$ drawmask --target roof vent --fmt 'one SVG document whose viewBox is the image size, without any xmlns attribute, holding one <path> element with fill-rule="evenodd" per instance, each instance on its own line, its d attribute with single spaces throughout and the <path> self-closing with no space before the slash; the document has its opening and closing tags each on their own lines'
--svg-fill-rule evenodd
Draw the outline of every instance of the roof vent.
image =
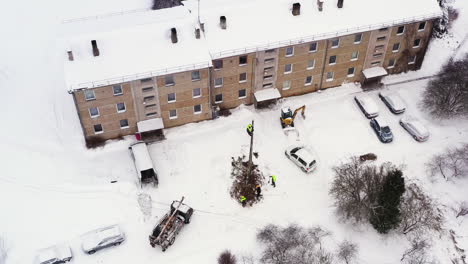
<svg viewBox="0 0 468 264">
<path fill-rule="evenodd" d="M 324 0 L 317 0 L 317 3 L 318 9 L 320 12 L 323 11 L 323 4 Z"/>
<path fill-rule="evenodd" d="M 200 30 L 201 29 L 197 28 L 195 30 L 195 35 L 196 39 L 200 39 Z"/>
<path fill-rule="evenodd" d="M 172 43 L 177 43 L 178 41 L 177 32 L 176 28 L 171 28 L 171 39 Z"/>
<path fill-rule="evenodd" d="M 72 51 L 67 51 L 68 56 L 68 60 L 70 61 L 74 61 L 74 57 Z"/>
<path fill-rule="evenodd" d="M 225 30 L 227 26 L 226 17 L 224 16 L 220 16 L 220 27 Z"/>
<path fill-rule="evenodd" d="M 92 46 L 93 54 L 95 57 L 100 55 L 100 54 L 97 44 L 96 40 L 92 40 L 91 42 Z"/>
<path fill-rule="evenodd" d="M 343 6 L 343 4 L 344 0 L 338 0 L 337 5 L 338 8 L 342 8 Z"/>
<path fill-rule="evenodd" d="M 292 12 L 293 16 L 297 16 L 300 15 L 300 7 L 301 7 L 300 3 L 294 3 L 293 5 Z"/>
</svg>

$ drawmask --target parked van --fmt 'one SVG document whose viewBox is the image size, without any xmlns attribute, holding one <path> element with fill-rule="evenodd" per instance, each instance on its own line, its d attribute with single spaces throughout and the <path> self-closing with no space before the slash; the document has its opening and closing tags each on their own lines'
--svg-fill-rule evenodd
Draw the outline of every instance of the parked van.
<svg viewBox="0 0 468 264">
<path fill-rule="evenodd" d="M 152 183 L 157 186 L 158 182 L 158 177 L 156 172 L 153 167 L 153 163 L 150 156 L 147 146 L 145 142 L 140 141 L 131 145 L 129 148 L 131 150 L 131 154 L 134 160 L 137 173 L 141 185 L 144 183 Z"/>
</svg>

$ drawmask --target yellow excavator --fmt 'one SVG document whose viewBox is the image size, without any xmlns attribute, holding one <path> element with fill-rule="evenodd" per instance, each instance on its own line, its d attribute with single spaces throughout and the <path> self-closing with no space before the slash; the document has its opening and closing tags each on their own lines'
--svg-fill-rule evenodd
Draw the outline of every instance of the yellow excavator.
<svg viewBox="0 0 468 264">
<path fill-rule="evenodd" d="M 294 126 L 294 120 L 298 112 L 301 111 L 301 114 L 304 119 L 305 119 L 305 110 L 306 106 L 304 105 L 294 110 L 294 112 L 292 111 L 290 107 L 285 107 L 281 109 L 281 115 L 280 119 L 281 123 L 283 129 L 289 128 L 293 128 Z"/>
</svg>

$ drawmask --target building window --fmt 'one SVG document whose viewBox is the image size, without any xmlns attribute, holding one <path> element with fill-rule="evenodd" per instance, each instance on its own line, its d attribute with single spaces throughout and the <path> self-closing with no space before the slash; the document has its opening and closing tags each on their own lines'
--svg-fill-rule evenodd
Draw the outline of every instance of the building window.
<svg viewBox="0 0 468 264">
<path fill-rule="evenodd" d="M 286 64 L 285 67 L 284 73 L 287 74 L 292 72 L 292 64 Z"/>
<path fill-rule="evenodd" d="M 200 80 L 200 71 L 192 71 L 191 75 L 192 81 L 196 81 Z"/>
<path fill-rule="evenodd" d="M 176 101 L 176 94 L 174 93 L 170 93 L 167 95 L 167 99 L 168 103 L 171 103 Z"/>
<path fill-rule="evenodd" d="M 149 112 L 151 113 L 147 113 L 146 116 L 148 117 L 157 115 L 157 112 Z"/>
<path fill-rule="evenodd" d="M 214 62 L 213 60 L 214 69 L 217 70 L 222 69 L 223 67 L 223 60 L 215 60 Z"/>
<path fill-rule="evenodd" d="M 122 119 L 124 120 L 120 120 L 120 128 L 123 129 L 128 128 L 129 126 L 129 124 L 127 119 Z"/>
<path fill-rule="evenodd" d="M 215 78 L 215 87 L 222 87 L 223 85 L 223 79 L 222 77 L 220 78 Z"/>
<path fill-rule="evenodd" d="M 166 75 L 165 78 L 165 86 L 171 86 L 175 85 L 175 84 L 174 80 L 173 75 Z"/>
<path fill-rule="evenodd" d="M 383 56 L 383 53 L 375 53 L 374 55 L 373 53 L 373 58 L 379 58 Z"/>
<path fill-rule="evenodd" d="M 155 96 L 146 96 L 148 97 L 144 97 L 144 103 L 148 103 L 146 102 L 151 101 L 155 99 Z"/>
<path fill-rule="evenodd" d="M 223 95 L 222 94 L 218 94 L 216 95 L 215 96 L 215 103 L 221 103 L 223 100 Z"/>
<path fill-rule="evenodd" d="M 153 81 L 152 80 L 152 78 L 143 78 L 145 79 L 141 79 L 140 82 L 141 83 L 145 83 Z"/>
<path fill-rule="evenodd" d="M 413 56 L 409 56 L 408 63 L 409 64 L 414 64 L 416 61 L 416 56 L 415 55 Z"/>
<path fill-rule="evenodd" d="M 314 42 L 310 44 L 309 47 L 309 52 L 316 52 L 317 50 L 317 46 L 318 46 L 317 42 Z"/>
<path fill-rule="evenodd" d="M 413 48 L 418 48 L 420 45 L 421 39 L 415 39 L 414 42 Z"/>
<path fill-rule="evenodd" d="M 327 72 L 326 79 L 327 82 L 332 81 L 333 81 L 334 77 L 334 72 Z"/>
<path fill-rule="evenodd" d="M 305 80 L 305 86 L 311 85 L 312 84 L 312 80 L 313 80 L 312 76 L 307 76 Z"/>
<path fill-rule="evenodd" d="M 380 64 L 380 61 L 375 61 L 377 62 L 372 62 L 371 65 L 372 67 L 377 66 L 381 65 Z"/>
<path fill-rule="evenodd" d="M 201 97 L 201 88 L 197 88 L 193 89 L 193 98 L 196 98 Z"/>
<path fill-rule="evenodd" d="M 378 36 L 377 41 L 382 41 L 386 40 L 386 36 L 381 36 L 383 37 L 379 37 Z"/>
<path fill-rule="evenodd" d="M 267 84 L 263 84 L 263 88 L 272 88 L 273 87 L 273 83 L 265 83 Z"/>
<path fill-rule="evenodd" d="M 426 22 L 421 22 L 418 27 L 418 31 L 424 31 L 425 30 Z"/>
<path fill-rule="evenodd" d="M 152 87 L 144 87 L 146 88 L 142 88 L 142 92 L 146 92 L 153 91 L 154 88 Z"/>
<path fill-rule="evenodd" d="M 394 52 L 394 53 L 399 51 L 400 45 L 400 43 L 394 43 L 393 45 L 392 52 Z"/>
<path fill-rule="evenodd" d="M 349 77 L 353 77 L 355 72 L 355 68 L 353 66 L 352 68 L 348 68 L 348 71 L 347 76 Z"/>
<path fill-rule="evenodd" d="M 246 89 L 243 89 L 238 91 L 238 95 L 239 99 L 244 98 L 246 98 Z"/>
<path fill-rule="evenodd" d="M 287 90 L 291 88 L 291 81 L 289 80 L 285 80 L 287 81 L 283 81 L 283 90 Z"/>
<path fill-rule="evenodd" d="M 354 61 L 358 59 L 359 51 L 355 51 L 352 53 L 351 60 L 352 61 Z"/>
<path fill-rule="evenodd" d="M 202 108 L 201 104 L 197 104 L 199 105 L 194 105 L 194 114 L 200 114 L 202 112 Z"/>
<path fill-rule="evenodd" d="M 287 47 L 286 50 L 286 57 L 293 56 L 294 54 L 294 47 Z"/>
<path fill-rule="evenodd" d="M 84 94 L 85 98 L 86 101 L 93 100 L 97 99 L 96 98 L 95 95 L 94 90 L 84 90 Z"/>
<path fill-rule="evenodd" d="M 264 75 L 263 79 L 264 81 L 268 81 L 273 79 L 273 75 Z"/>
<path fill-rule="evenodd" d="M 361 42 L 362 38 L 362 34 L 360 33 L 361 34 L 357 34 L 355 35 L 354 44 L 359 44 Z"/>
<path fill-rule="evenodd" d="M 384 45 L 379 45 L 375 46 L 374 52 L 380 51 L 379 50 L 384 48 Z"/>
<path fill-rule="evenodd" d="M 118 103 L 116 104 L 117 112 L 120 113 L 125 112 L 126 110 L 126 106 L 124 102 L 120 103 Z"/>
<path fill-rule="evenodd" d="M 388 30 L 388 28 L 380 28 L 379 31 L 383 32 Z"/>
<path fill-rule="evenodd" d="M 241 73 L 239 76 L 239 83 L 242 83 L 247 81 L 247 74 L 245 73 Z"/>
<path fill-rule="evenodd" d="M 267 58 L 269 59 L 265 59 L 264 62 L 265 64 L 268 63 L 274 62 L 275 59 L 273 58 Z"/>
<path fill-rule="evenodd" d="M 266 52 L 264 53 L 273 53 L 277 50 L 273 49 L 269 49 L 264 51 Z"/>
<path fill-rule="evenodd" d="M 395 59 L 390 59 L 388 64 L 387 68 L 394 68 L 395 64 Z"/>
<path fill-rule="evenodd" d="M 94 133 L 96 134 L 100 134 L 104 132 L 103 130 L 103 126 L 101 124 L 97 124 L 93 126 L 94 128 Z"/>
<path fill-rule="evenodd" d="M 248 64 L 247 63 L 247 56 L 240 56 L 239 59 L 239 64 L 240 66 Z"/>
<path fill-rule="evenodd" d="M 311 60 L 308 60 L 307 69 L 313 69 L 315 66 L 315 59 Z"/>
<path fill-rule="evenodd" d="M 330 56 L 329 59 L 329 64 L 331 65 L 336 64 L 336 56 L 334 55 L 332 56 Z"/>
<path fill-rule="evenodd" d="M 405 26 L 399 26 L 396 33 L 398 35 L 402 35 L 403 34 L 405 30 Z"/>
<path fill-rule="evenodd" d="M 99 116 L 100 115 L 98 107 L 91 107 L 93 108 L 89 108 L 89 113 L 91 118 L 95 118 Z"/>
<path fill-rule="evenodd" d="M 333 39 L 332 41 L 332 45 L 330 46 L 333 48 L 338 48 L 339 47 L 339 43 L 340 41 L 338 37 L 337 39 Z"/>
<path fill-rule="evenodd" d="M 177 110 L 175 109 L 171 110 L 169 112 L 169 119 L 173 119 L 177 118 Z"/>
<path fill-rule="evenodd" d="M 145 108 L 148 109 L 154 107 L 156 107 L 156 104 L 149 104 L 151 105 L 146 105 Z"/>
<path fill-rule="evenodd" d="M 123 90 L 121 85 L 113 85 L 113 92 L 114 96 L 118 95 L 122 95 L 123 94 Z"/>
</svg>

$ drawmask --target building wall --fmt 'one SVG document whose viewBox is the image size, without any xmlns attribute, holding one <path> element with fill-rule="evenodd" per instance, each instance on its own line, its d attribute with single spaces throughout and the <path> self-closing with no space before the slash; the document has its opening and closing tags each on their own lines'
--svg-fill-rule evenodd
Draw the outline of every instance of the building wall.
<svg viewBox="0 0 468 264">
<path fill-rule="evenodd" d="M 254 73 L 255 53 L 251 53 L 240 56 L 247 56 L 247 63 L 244 65 L 240 65 L 239 60 L 240 55 L 221 59 L 223 63 L 223 67 L 219 69 L 212 68 L 212 100 L 213 104 L 218 106 L 222 109 L 233 108 L 243 104 L 253 104 L 253 95 L 252 88 L 254 84 Z M 215 84 L 216 78 L 223 78 L 223 85 L 218 88 Z M 247 79 L 245 82 L 240 82 L 239 79 L 241 73 L 246 73 Z M 239 98 L 239 90 L 245 90 L 247 95 L 243 98 Z M 219 95 L 222 94 L 222 102 L 216 102 L 216 95 Z"/>
<path fill-rule="evenodd" d="M 138 121 L 161 117 L 161 113 L 158 90 L 156 82 L 156 78 L 152 77 L 153 78 L 146 78 L 139 80 L 132 81 L 131 84 L 134 101 L 135 108 Z M 149 100 L 148 98 L 154 98 Z"/>
<path fill-rule="evenodd" d="M 88 89 L 94 91 L 96 99 L 87 101 L 85 98 L 83 90 L 74 91 L 76 102 L 83 127 L 83 131 L 85 132 L 85 137 L 97 136 L 106 139 L 133 134 L 136 132 L 136 121 L 137 123 L 130 84 L 125 82 L 122 86 L 123 94 L 121 95 L 114 95 L 112 86 L 101 87 L 93 89 Z M 99 116 L 92 118 L 89 111 L 89 109 L 93 107 L 97 107 L 99 110 Z M 117 103 L 121 103 L 125 103 L 126 111 L 121 113 L 117 112 Z M 97 134 L 94 131 L 94 125 L 98 124 L 101 124 L 103 128 L 103 133 Z M 129 127 L 121 129 L 120 126 L 120 121 L 125 119 L 128 120 Z"/>
<path fill-rule="evenodd" d="M 166 75 L 163 75 L 156 77 L 161 111 L 161 115 L 165 128 L 177 126 L 188 123 L 211 119 L 211 114 L 209 86 L 209 69 L 200 69 L 200 80 L 192 81 L 192 71 L 183 72 L 172 74 L 174 82 L 174 85 L 166 85 L 165 81 Z M 201 96 L 194 98 L 193 95 L 193 91 L 196 87 L 201 89 Z M 177 99 L 173 102 L 168 102 L 168 95 L 172 93 L 175 93 Z M 194 113 L 194 105 L 201 105 L 202 109 L 201 113 Z M 170 118 L 170 110 L 176 110 L 177 116 L 176 118 Z"/>
</svg>

